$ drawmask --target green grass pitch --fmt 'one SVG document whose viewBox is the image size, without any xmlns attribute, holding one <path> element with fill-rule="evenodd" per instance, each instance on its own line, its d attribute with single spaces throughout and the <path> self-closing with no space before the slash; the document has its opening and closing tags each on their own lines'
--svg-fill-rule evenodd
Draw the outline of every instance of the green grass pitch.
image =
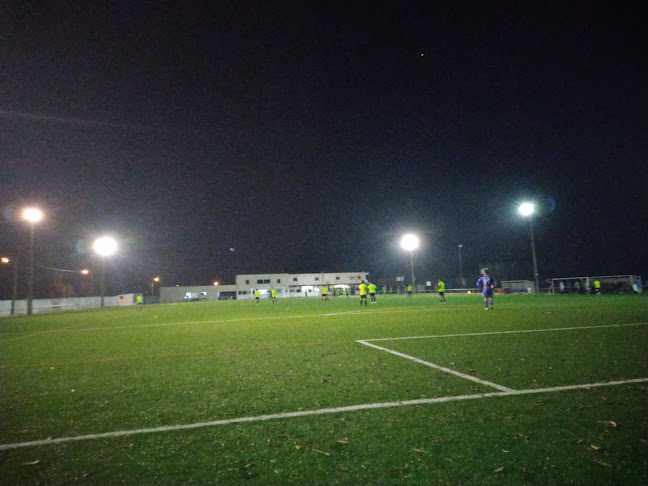
<svg viewBox="0 0 648 486">
<path fill-rule="evenodd" d="M 7 485 L 134 484 L 301 484 L 305 485 L 362 484 L 648 484 L 648 305 L 641 296 L 496 296 L 494 312 L 485 312 L 479 295 L 447 295 L 448 304 L 440 305 L 437 295 L 418 295 L 410 299 L 403 296 L 378 297 L 378 304 L 361 309 L 358 298 L 302 299 L 221 302 L 147 306 L 139 313 L 132 307 L 4 319 L 1 323 L 0 482 Z"/>
</svg>

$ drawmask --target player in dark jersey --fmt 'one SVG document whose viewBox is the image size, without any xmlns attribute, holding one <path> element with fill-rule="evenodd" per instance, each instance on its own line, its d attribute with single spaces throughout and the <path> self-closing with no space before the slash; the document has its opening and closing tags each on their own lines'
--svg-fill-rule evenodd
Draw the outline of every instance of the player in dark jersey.
<svg viewBox="0 0 648 486">
<path fill-rule="evenodd" d="M 490 298 L 490 310 L 493 310 L 493 291 L 496 285 L 497 285 L 497 281 L 492 277 L 488 275 L 488 269 L 482 269 L 482 275 L 477 282 L 477 287 L 481 289 L 484 300 L 485 310 L 489 310 L 488 303 Z"/>
</svg>

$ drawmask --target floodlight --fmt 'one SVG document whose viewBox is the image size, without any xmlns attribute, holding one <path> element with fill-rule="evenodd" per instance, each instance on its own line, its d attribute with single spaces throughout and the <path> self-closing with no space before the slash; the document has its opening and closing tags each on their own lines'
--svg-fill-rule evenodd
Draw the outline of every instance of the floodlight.
<svg viewBox="0 0 648 486">
<path fill-rule="evenodd" d="M 407 234 L 402 238 L 401 243 L 402 248 L 408 251 L 412 251 L 418 248 L 419 244 L 419 240 L 417 236 L 412 234 Z"/>
<path fill-rule="evenodd" d="M 116 253 L 117 249 L 117 243 L 112 237 L 104 236 L 106 237 L 101 237 L 96 240 L 93 246 L 94 251 L 101 256 L 104 257 L 110 256 Z"/>
<path fill-rule="evenodd" d="M 410 252 L 411 276 L 412 282 L 412 286 L 416 289 L 416 284 L 414 272 L 413 251 L 418 248 L 419 244 L 419 240 L 417 236 L 413 234 L 406 234 L 401 241 L 401 245 L 403 249 Z"/>
<path fill-rule="evenodd" d="M 35 207 L 24 208 L 22 215 L 23 219 L 31 223 L 36 223 L 42 220 L 43 216 L 43 212 L 39 209 Z"/>
<path fill-rule="evenodd" d="M 533 203 L 525 202 L 519 206 L 518 211 L 521 215 L 525 217 L 530 216 L 535 213 L 535 207 Z"/>
<path fill-rule="evenodd" d="M 27 313 L 30 316 L 33 312 L 33 295 L 34 273 L 34 230 L 35 224 L 42 220 L 43 216 L 43 212 L 39 208 L 33 207 L 28 207 L 23 210 L 22 214 L 22 218 L 26 221 L 30 223 L 30 238 L 29 261 L 28 286 Z"/>
<path fill-rule="evenodd" d="M 521 216 L 529 218 L 529 223 L 530 237 L 532 257 L 533 275 L 534 279 L 535 293 L 539 293 L 539 281 L 537 267 L 537 263 L 534 237 L 533 220 L 534 219 L 530 217 L 535 213 L 535 204 L 528 202 L 524 202 L 519 206 L 518 211 Z"/>
</svg>

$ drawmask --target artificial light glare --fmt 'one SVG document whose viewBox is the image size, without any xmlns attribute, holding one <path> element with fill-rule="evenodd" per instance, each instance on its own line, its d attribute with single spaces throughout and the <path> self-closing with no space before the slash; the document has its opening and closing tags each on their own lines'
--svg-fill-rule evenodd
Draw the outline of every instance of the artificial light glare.
<svg viewBox="0 0 648 486">
<path fill-rule="evenodd" d="M 1 261 L 4 264 L 8 264 L 10 261 L 10 259 L 6 257 L 3 257 L 2 256 Z"/>
<path fill-rule="evenodd" d="M 79 272 L 84 275 L 87 275 L 91 272 L 87 269 L 84 269 Z"/>
<path fill-rule="evenodd" d="M 95 242 L 93 246 L 94 251 L 101 256 L 110 256 L 117 252 L 117 242 L 113 238 L 109 237 L 99 237 Z"/>
<path fill-rule="evenodd" d="M 412 234 L 407 234 L 402 238 L 401 243 L 402 248 L 408 251 L 412 251 L 418 248 L 419 244 L 419 238 L 416 236 Z"/>
<path fill-rule="evenodd" d="M 518 210 L 521 215 L 526 217 L 531 215 L 535 212 L 535 208 L 534 204 L 526 202 L 520 205 Z"/>
<path fill-rule="evenodd" d="M 217 282 L 216 280 L 213 284 L 214 286 L 218 286 L 219 284 L 218 280 Z"/>
<path fill-rule="evenodd" d="M 36 223 L 42 220 L 43 216 L 43 212 L 39 209 L 34 207 L 25 208 L 22 215 L 23 219 L 31 223 Z"/>
</svg>

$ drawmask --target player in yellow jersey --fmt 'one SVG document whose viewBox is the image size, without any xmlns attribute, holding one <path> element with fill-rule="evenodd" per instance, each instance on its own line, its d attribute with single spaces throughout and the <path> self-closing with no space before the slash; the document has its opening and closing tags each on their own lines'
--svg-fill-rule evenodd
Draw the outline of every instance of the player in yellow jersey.
<svg viewBox="0 0 648 486">
<path fill-rule="evenodd" d="M 260 298 L 258 289 L 256 290 L 254 290 L 254 297 L 256 301 L 257 304 L 261 303 L 260 302 Z"/>
<path fill-rule="evenodd" d="M 327 286 L 323 286 L 321 290 L 321 293 L 322 301 L 327 301 L 329 300 L 328 295 L 328 288 Z"/>
<path fill-rule="evenodd" d="M 368 290 L 367 286 L 365 282 L 361 282 L 359 286 L 360 296 L 360 305 L 362 306 L 364 301 L 364 305 L 367 306 L 367 290 Z"/>
<path fill-rule="evenodd" d="M 276 304 L 276 296 L 277 292 L 276 289 L 272 288 L 270 292 L 273 305 L 275 302 Z"/>
<path fill-rule="evenodd" d="M 437 285 L 438 289 L 438 293 L 440 298 L 440 302 L 442 303 L 446 303 L 445 294 L 445 283 L 439 279 Z"/>
<path fill-rule="evenodd" d="M 372 283 L 371 282 L 368 286 L 368 293 L 369 291 L 370 300 L 372 304 L 376 304 L 376 285 Z"/>
<path fill-rule="evenodd" d="M 407 291 L 407 296 L 411 298 L 412 296 L 413 289 L 412 285 L 408 285 L 406 289 Z"/>
</svg>

